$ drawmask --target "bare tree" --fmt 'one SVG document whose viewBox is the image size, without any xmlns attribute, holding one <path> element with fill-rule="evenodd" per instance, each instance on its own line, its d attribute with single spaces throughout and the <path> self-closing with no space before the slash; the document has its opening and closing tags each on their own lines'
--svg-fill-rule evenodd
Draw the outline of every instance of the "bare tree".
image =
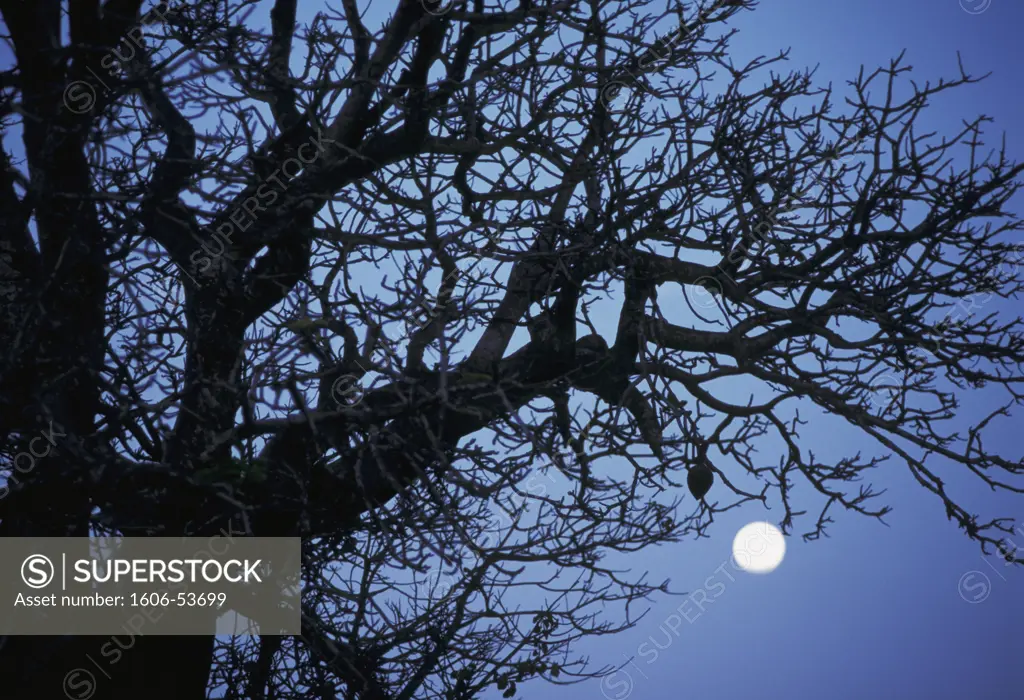
<svg viewBox="0 0 1024 700">
<path fill-rule="evenodd" d="M 1022 324 L 1000 303 L 1021 291 L 1019 220 L 1006 211 L 1023 167 L 982 146 L 983 116 L 946 135 L 923 131 L 917 120 L 929 101 L 976 78 L 914 83 L 902 58 L 856 77 L 843 96 L 816 85 L 809 71 L 784 72 L 785 53 L 737 65 L 729 60 L 730 20 L 753 1 L 678 2 L 665 11 L 644 0 L 398 1 L 393 9 L 340 0 L 301 20 L 295 0 L 275 0 L 269 12 L 253 0 L 146 6 L 139 0 L 0 0 L 13 65 L 0 74 L 4 144 L 0 210 L 0 443 L 4 453 L 1 535 L 207 535 L 238 521 L 248 534 L 305 538 L 302 637 L 138 637 L 94 687 L 92 698 L 473 698 L 492 686 L 511 698 L 526 679 L 574 682 L 602 673 L 573 653 L 573 642 L 633 625 L 644 600 L 668 587 L 630 570 L 624 553 L 709 532 L 715 514 L 752 500 L 783 506 L 782 528 L 814 539 L 841 508 L 881 519 L 888 510 L 867 478 L 884 459 L 903 464 L 970 538 L 1013 559 L 1003 537 L 1013 521 L 978 517 L 960 506 L 935 467 L 969 470 L 994 489 L 1021 492 L 1022 462 L 990 451 L 983 438 L 1021 399 Z M 0 694 L 8 698 L 62 698 L 61 680 L 103 641 L 86 637 L 9 637 L 0 650 Z M 877 454 L 824 458 L 800 443 L 801 425 L 846 422 L 877 442 Z M 967 431 L 956 425 L 959 400 L 985 385 L 1006 397 Z M 801 480 L 813 487 L 818 502 L 796 509 L 789 490 Z M 23 459 L 40 430 L 53 439 L 44 455 Z"/>
</svg>

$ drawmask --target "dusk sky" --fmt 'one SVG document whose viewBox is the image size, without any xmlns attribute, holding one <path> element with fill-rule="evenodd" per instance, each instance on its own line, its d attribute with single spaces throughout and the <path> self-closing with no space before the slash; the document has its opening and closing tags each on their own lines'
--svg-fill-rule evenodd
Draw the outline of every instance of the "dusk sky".
<svg viewBox="0 0 1024 700">
<path fill-rule="evenodd" d="M 811 530 L 823 501 L 801 480 L 791 494 L 795 508 L 806 511 L 786 540 L 786 556 L 777 569 L 761 576 L 739 570 L 732 560 L 733 538 L 743 525 L 760 520 L 779 525 L 784 513 L 776 497 L 772 510 L 749 504 L 716 516 L 707 538 L 648 548 L 613 561 L 634 575 L 647 571 L 652 582 L 667 579 L 680 595 L 654 597 L 644 618 L 624 633 L 588 638 L 572 651 L 589 657 L 592 671 L 605 667 L 607 675 L 567 687 L 537 679 L 520 685 L 516 698 L 563 700 L 567 697 L 618 700 L 749 700 L 757 698 L 800 700 L 879 700 L 911 698 L 934 700 L 1000 700 L 1024 697 L 1024 567 L 1007 565 L 998 555 L 987 555 L 946 517 L 942 502 L 919 485 L 904 463 L 895 457 L 871 472 L 870 481 L 893 510 L 883 522 L 834 508 L 827 536 L 807 543 L 800 535 Z M 756 10 L 735 18 L 731 55 L 736 64 L 791 48 L 788 63 L 774 66 L 777 71 L 817 67 L 815 83 L 834 86 L 836 115 L 845 112 L 850 80 L 892 61 L 903 52 L 917 82 L 959 78 L 960 65 L 975 78 L 992 73 L 985 81 L 943 94 L 925 109 L 921 126 L 952 136 L 968 121 L 982 114 L 994 118 L 983 133 L 988 146 L 997 151 L 1005 134 L 1009 158 L 1024 161 L 1024 44 L 1018 34 L 1024 23 L 1024 4 L 1019 0 L 764 0 Z M 1002 516 L 1024 521 L 1024 497 L 994 492 L 978 479 L 936 456 L 930 463 L 959 504 L 985 521 Z M 828 464 L 853 455 L 886 455 L 885 448 L 845 422 L 811 412 L 800 433 L 800 445 Z M 991 423 L 985 447 L 1017 461 L 1023 457 L 1021 412 Z M 956 424 L 975 423 L 1007 400 L 1004 387 L 963 394 Z M 658 301 L 667 308 L 684 307 L 679 286 L 671 286 Z M 620 298 L 596 324 L 614 335 Z M 1019 315 L 1020 300 L 991 304 L 985 310 Z M 311 18 L 323 3 L 300 3 L 300 23 Z M 1023 521 L 1009 541 L 1024 551 Z M 392 0 L 382 0 L 370 14 L 391 12 Z M 1024 198 L 1018 197 L 1012 210 L 1024 214 Z M 7 144 L 19 156 L 21 146 L 13 136 Z M 493 687 L 483 698 L 502 697 Z M 687 493 L 683 508 L 694 507 Z"/>
<path fill-rule="evenodd" d="M 875 472 L 873 484 L 889 489 L 884 498 L 894 509 L 884 524 L 838 510 L 828 538 L 805 544 L 798 535 L 787 538 L 787 555 L 778 570 L 764 576 L 736 572 L 729 553 L 735 531 L 751 520 L 779 521 L 780 513 L 749 505 L 716 520 L 709 538 L 648 550 L 628 558 L 631 567 L 650 570 L 654 579 L 671 578 L 674 589 L 691 592 L 691 597 L 656 601 L 646 618 L 627 633 L 590 641 L 585 647 L 593 663 L 626 664 L 622 670 L 570 690 L 577 698 L 771 698 L 861 700 L 865 698 L 998 699 L 1019 697 L 1024 646 L 1024 571 L 981 553 L 945 515 L 940 502 L 920 488 L 903 464 L 893 460 Z M 1007 0 L 863 0 L 856 2 L 812 2 L 808 0 L 772 0 L 738 18 L 732 56 L 737 61 L 791 47 L 789 68 L 818 67 L 818 84 L 832 83 L 840 96 L 863 65 L 868 73 L 903 51 L 917 81 L 958 77 L 957 51 L 968 74 L 993 73 L 985 82 L 955 91 L 929 107 L 925 124 L 949 132 L 980 113 L 993 117 L 985 138 L 995 148 L 1006 131 L 1010 157 L 1024 158 L 1024 101 L 1020 81 L 1024 52 L 1017 30 L 1024 25 L 1024 4 Z M 825 455 L 885 450 L 833 420 L 811 421 L 802 434 L 803 444 Z M 1019 498 L 997 495 L 947 465 L 942 473 L 972 507 L 1021 519 L 1024 515 Z M 1020 457 L 1020 416 L 1003 421 L 992 437 L 1005 454 Z M 523 692 L 535 700 L 564 698 L 565 689 L 536 682 Z M 962 415 L 979 414 L 991 404 L 976 393 L 962 402 Z M 1012 539 L 1024 547 L 1023 525 Z"/>
</svg>

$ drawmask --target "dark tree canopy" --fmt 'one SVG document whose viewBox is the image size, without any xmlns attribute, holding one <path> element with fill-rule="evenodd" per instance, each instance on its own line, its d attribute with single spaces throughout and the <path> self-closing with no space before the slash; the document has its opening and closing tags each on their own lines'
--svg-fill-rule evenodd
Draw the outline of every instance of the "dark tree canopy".
<svg viewBox="0 0 1024 700">
<path fill-rule="evenodd" d="M 991 452 L 984 439 L 1020 404 L 1024 337 L 1009 304 L 1022 288 L 1020 222 L 1007 209 L 1024 169 L 985 143 L 983 116 L 937 134 L 918 121 L 931 100 L 977 80 L 971 74 L 923 83 L 901 57 L 834 90 L 775 56 L 735 64 L 728 51 L 734 16 L 755 9 L 752 0 L 651 3 L 644 0 L 459 0 L 335 1 L 299 8 L 297 0 L 147 3 L 136 0 L 0 0 L 8 62 L 0 73 L 3 166 L 0 183 L 0 536 L 214 535 L 223 530 L 304 538 L 303 637 L 140 637 L 99 683 L 92 698 L 236 698 L 469 699 L 495 687 L 509 698 L 531 677 L 571 683 L 603 672 L 573 653 L 576 640 L 629 627 L 646 599 L 667 587 L 628 568 L 629 552 L 713 531 L 714 515 L 750 500 L 781 507 L 783 530 L 814 539 L 843 509 L 880 519 L 888 510 L 871 481 L 879 464 L 906 467 L 943 512 L 987 551 L 1002 547 L 1012 520 L 968 511 L 940 474 L 967 470 L 994 489 L 1021 492 L 1022 459 Z M 0 649 L 0 696 L 61 698 L 60 681 L 104 640 L 10 636 Z M 801 431 L 838 421 L 863 432 L 866 453 L 832 460 L 808 450 Z M 985 400 L 991 411 L 965 431 L 956 421 L 962 402 Z M 52 437 L 51 450 L 24 457 L 41 433 Z"/>
</svg>

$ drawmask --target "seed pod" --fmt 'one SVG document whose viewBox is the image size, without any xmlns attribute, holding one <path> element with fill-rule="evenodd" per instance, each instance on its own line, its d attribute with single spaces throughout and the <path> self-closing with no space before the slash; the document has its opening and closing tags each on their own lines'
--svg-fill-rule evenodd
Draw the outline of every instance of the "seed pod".
<svg viewBox="0 0 1024 700">
<path fill-rule="evenodd" d="M 698 500 L 703 499 L 710 489 L 714 481 L 714 473 L 710 466 L 706 461 L 702 461 L 689 469 L 687 477 L 687 483 L 690 493 Z"/>
</svg>

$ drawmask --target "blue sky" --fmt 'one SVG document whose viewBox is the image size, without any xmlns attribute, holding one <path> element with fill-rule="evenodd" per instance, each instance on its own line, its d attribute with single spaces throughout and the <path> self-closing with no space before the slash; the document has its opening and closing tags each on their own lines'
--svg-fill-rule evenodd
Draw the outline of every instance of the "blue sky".
<svg viewBox="0 0 1024 700">
<path fill-rule="evenodd" d="M 633 630 L 585 646 L 593 663 L 627 664 L 621 671 L 571 690 L 576 697 L 637 698 L 857 698 L 1016 698 L 1024 655 L 1024 587 L 1024 573 L 994 557 L 986 557 L 945 518 L 940 504 L 913 482 L 905 467 L 893 461 L 876 472 L 875 484 L 889 489 L 885 500 L 895 508 L 884 524 L 839 512 L 827 538 L 809 544 L 790 536 L 786 559 L 774 573 L 759 576 L 736 572 L 729 561 L 733 534 L 748 521 L 778 521 L 779 514 L 754 505 L 719 517 L 708 539 L 677 543 L 631 556 L 631 566 L 671 578 L 675 589 L 689 591 L 705 610 L 677 599 L 659 601 Z M 918 80 L 958 76 L 957 51 L 970 74 L 994 73 L 980 85 L 969 86 L 930 106 L 925 122 L 935 128 L 951 130 L 978 113 L 994 117 L 985 139 L 996 147 L 1005 129 L 1011 157 L 1024 158 L 1024 104 L 1019 81 L 1024 55 L 1018 32 L 1024 24 L 1024 4 L 1007 0 L 874 0 L 842 1 L 772 0 L 733 22 L 741 31 L 732 44 L 736 60 L 790 48 L 790 68 L 818 65 L 817 81 L 832 84 L 841 92 L 863 65 L 869 72 L 905 50 Z M 856 432 L 836 430 L 832 422 L 810 422 L 802 444 L 828 454 L 872 449 Z M 950 472 L 965 501 L 985 511 L 1023 517 L 1022 499 L 998 496 Z M 1004 421 L 990 439 L 1009 454 L 1020 455 L 1019 419 Z M 523 692 L 534 700 L 564 697 L 565 689 L 536 683 Z M 975 396 L 962 407 L 964 414 L 980 413 L 987 404 Z M 1011 539 L 1024 547 L 1023 527 Z"/>
<path fill-rule="evenodd" d="M 810 543 L 789 537 L 787 557 L 777 571 L 762 577 L 741 573 L 732 566 L 730 550 L 734 533 L 748 521 L 779 521 L 781 513 L 752 505 L 717 516 L 710 538 L 649 549 L 627 558 L 633 571 L 650 570 L 652 580 L 671 579 L 673 589 L 690 592 L 693 598 L 659 598 L 634 629 L 616 636 L 593 639 L 577 648 L 597 666 L 626 664 L 620 672 L 567 689 L 540 680 L 521 686 L 519 696 L 537 700 L 562 699 L 567 692 L 586 698 L 713 698 L 720 700 L 761 697 L 859 699 L 867 698 L 1000 699 L 1019 693 L 1024 652 L 1024 571 L 982 554 L 944 515 L 940 502 L 920 488 L 902 465 L 892 461 L 874 473 L 875 484 L 888 489 L 885 502 L 895 507 L 884 524 L 838 511 L 829 538 Z M 770 0 L 733 21 L 741 31 L 731 45 L 735 61 L 791 47 L 789 69 L 818 66 L 818 84 L 833 83 L 839 93 L 863 66 L 869 71 L 907 50 L 907 60 L 919 81 L 958 76 L 957 51 L 968 73 L 994 73 L 984 83 L 963 88 L 932 104 L 923 121 L 946 132 L 981 113 L 995 118 L 985 135 L 994 146 L 1005 129 L 1010 156 L 1024 161 L 1024 102 L 1018 77 L 1024 65 L 1024 48 L 1017 34 L 1024 23 L 1024 5 L 1017 0 Z M 967 509 L 1024 519 L 1024 499 L 992 494 L 972 479 L 944 473 Z M 802 446 L 830 456 L 873 450 L 861 434 L 813 419 L 803 432 Z M 991 436 L 993 450 L 1019 456 L 1019 419 L 1002 421 Z M 995 397 L 981 392 L 961 407 L 965 418 L 982 413 Z M 1024 525 L 1011 539 L 1024 548 Z M 313 15 L 320 3 L 302 5 L 303 14 Z"/>
</svg>

